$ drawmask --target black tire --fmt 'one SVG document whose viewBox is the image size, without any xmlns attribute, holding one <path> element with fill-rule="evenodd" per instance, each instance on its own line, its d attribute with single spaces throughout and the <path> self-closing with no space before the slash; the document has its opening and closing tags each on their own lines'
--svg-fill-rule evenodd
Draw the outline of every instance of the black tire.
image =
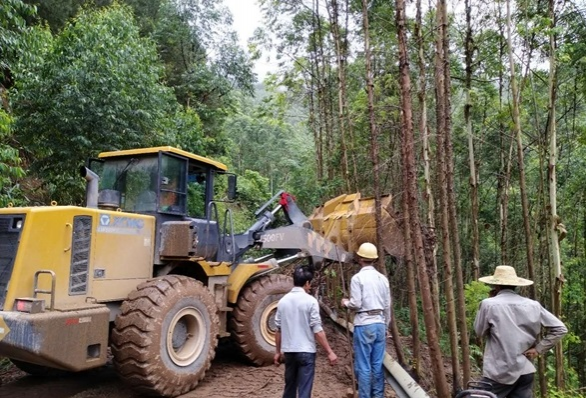
<svg viewBox="0 0 586 398">
<path fill-rule="evenodd" d="M 213 296 L 205 286 L 196 280 L 184 276 L 168 275 L 141 284 L 124 302 L 121 307 L 121 313 L 117 316 L 112 334 L 112 350 L 115 365 L 120 376 L 141 392 L 168 397 L 178 396 L 194 389 L 210 367 L 218 342 L 217 338 L 219 326 L 217 311 Z"/>
<path fill-rule="evenodd" d="M 35 364 L 14 359 L 10 359 L 13 365 L 19 369 L 31 375 L 38 377 L 60 377 L 70 375 L 73 373 L 64 370 L 52 368 L 41 365 Z"/>
<path fill-rule="evenodd" d="M 293 288 L 292 278 L 284 275 L 269 275 L 261 278 L 251 283 L 242 290 L 230 320 L 230 326 L 233 337 L 244 355 L 254 364 L 260 366 L 271 364 L 275 353 L 275 335 L 276 329 L 274 321 L 278 301 Z"/>
</svg>

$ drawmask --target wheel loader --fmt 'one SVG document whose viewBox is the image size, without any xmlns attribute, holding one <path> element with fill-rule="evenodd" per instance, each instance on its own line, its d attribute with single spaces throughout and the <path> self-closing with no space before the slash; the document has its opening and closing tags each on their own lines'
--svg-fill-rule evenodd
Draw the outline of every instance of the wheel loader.
<svg viewBox="0 0 586 398">
<path fill-rule="evenodd" d="M 292 280 L 274 270 L 297 259 L 314 263 L 352 261 L 352 252 L 362 241 L 374 239 L 372 200 L 361 201 L 359 194 L 341 196 L 327 203 L 308 218 L 301 211 L 289 193 L 279 192 L 256 212 L 256 220 L 245 232 L 235 233 L 230 210 L 220 214 L 220 199 L 234 199 L 237 178 L 222 163 L 172 147 L 154 147 L 102 153 L 79 170 L 86 182 L 86 206 L 9 207 L 0 209 L 0 356 L 9 358 L 18 368 L 35 375 L 50 375 L 62 372 L 78 372 L 102 366 L 111 358 L 119 375 L 138 390 L 151 395 L 174 397 L 194 389 L 210 367 L 219 338 L 230 336 L 248 359 L 255 365 L 271 364 L 274 351 L 274 317 L 278 300 L 292 288 Z M 402 247 L 398 225 L 385 213 L 393 224 L 385 246 L 389 253 L 399 253 Z M 222 178 L 227 186 L 227 198 L 214 198 L 215 186 Z M 277 227 L 271 226 L 281 210 L 287 223 Z"/>
</svg>

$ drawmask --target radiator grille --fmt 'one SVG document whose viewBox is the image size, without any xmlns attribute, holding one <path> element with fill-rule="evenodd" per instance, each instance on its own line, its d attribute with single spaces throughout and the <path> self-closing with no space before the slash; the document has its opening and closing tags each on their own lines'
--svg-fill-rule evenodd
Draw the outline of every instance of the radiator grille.
<svg viewBox="0 0 586 398">
<path fill-rule="evenodd" d="M 4 310 L 4 304 L 7 292 L 9 282 L 11 278 L 15 259 L 18 249 L 20 236 L 24 223 L 25 215 L 4 215 L 0 216 L 0 310 Z"/>
<path fill-rule="evenodd" d="M 88 275 L 90 254 L 92 227 L 92 218 L 89 216 L 75 216 L 73 223 L 72 245 L 69 290 L 69 295 L 82 295 L 87 293 L 88 283 Z"/>
</svg>

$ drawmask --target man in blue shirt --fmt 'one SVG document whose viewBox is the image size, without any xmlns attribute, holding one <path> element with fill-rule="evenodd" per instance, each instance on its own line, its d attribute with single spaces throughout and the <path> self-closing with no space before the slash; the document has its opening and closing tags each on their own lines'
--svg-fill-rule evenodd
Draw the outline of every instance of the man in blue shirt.
<svg viewBox="0 0 586 398">
<path fill-rule="evenodd" d="M 351 278 L 350 299 L 342 298 L 341 306 L 357 311 L 354 320 L 354 331 L 353 344 L 355 359 L 354 365 L 358 383 L 359 398 L 384 398 L 384 382 L 383 363 L 386 346 L 386 331 L 391 319 L 391 302 L 389 282 L 387 278 L 375 269 L 374 264 L 378 257 L 377 247 L 370 243 L 363 243 L 357 252 L 358 262 L 361 266 L 361 270 Z"/>
<path fill-rule="evenodd" d="M 323 329 L 317 300 L 309 294 L 311 281 L 314 274 L 305 266 L 295 268 L 293 278 L 294 288 L 279 301 L 275 319 L 277 329 L 276 336 L 276 352 L 274 358 L 274 362 L 277 367 L 284 359 L 285 365 L 285 389 L 282 398 L 295 398 L 297 394 L 299 398 L 310 398 L 312 390 L 315 372 L 316 344 L 316 339 L 327 353 L 330 365 L 335 365 L 337 361 L 337 356 L 330 347 Z"/>
</svg>

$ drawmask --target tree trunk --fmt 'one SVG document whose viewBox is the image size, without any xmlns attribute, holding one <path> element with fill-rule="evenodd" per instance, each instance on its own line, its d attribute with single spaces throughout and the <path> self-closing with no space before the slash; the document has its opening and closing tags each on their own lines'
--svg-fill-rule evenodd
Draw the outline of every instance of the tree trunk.
<svg viewBox="0 0 586 398">
<path fill-rule="evenodd" d="M 439 398 L 449 398 L 450 394 L 444 371 L 442 355 L 440 350 L 435 318 L 426 266 L 425 255 L 419 215 L 417 191 L 417 178 L 415 168 L 414 146 L 410 80 L 409 73 L 409 66 L 406 46 L 405 7 L 404 0 L 396 0 L 396 22 L 399 47 L 399 73 L 402 111 L 401 115 L 403 156 L 404 178 L 404 193 L 409 206 L 411 236 L 413 241 L 415 258 L 417 266 L 424 318 L 432 365 L 436 391 Z M 367 0 L 362 0 L 364 6 Z"/>
<path fill-rule="evenodd" d="M 456 368 L 462 362 L 462 381 L 465 386 L 470 378 L 470 355 L 465 303 L 461 248 L 457 214 L 454 177 L 454 166 L 451 117 L 451 73 L 450 69 L 449 36 L 448 15 L 446 1 L 442 0 L 437 4 L 441 4 L 442 20 L 442 47 L 444 82 L 444 97 L 445 138 L 444 143 L 445 147 L 447 178 L 447 201 L 450 233 L 456 281 L 457 317 L 459 329 L 455 330 L 456 348 L 459 334 L 459 345 L 461 349 L 461 359 L 457 360 Z M 454 373 L 454 391 L 459 391 L 462 386 Z"/>
<path fill-rule="evenodd" d="M 314 0 L 314 10 L 313 17 L 314 25 L 313 40 L 315 44 L 317 69 L 318 73 L 317 77 L 318 83 L 318 105 L 320 110 L 321 120 L 324 131 L 323 143 L 322 144 L 325 151 L 324 156 L 327 176 L 329 180 L 333 179 L 335 170 L 332 164 L 333 152 L 333 129 L 331 117 L 331 104 L 330 91 L 327 83 L 328 79 L 329 67 L 324 54 L 324 50 L 322 30 L 321 17 L 319 12 L 320 8 L 320 0 Z"/>
<path fill-rule="evenodd" d="M 549 161 L 548 168 L 550 223 L 547 229 L 550 249 L 550 260 L 553 268 L 555 280 L 553 293 L 553 312 L 558 318 L 561 317 L 561 312 L 563 280 L 558 231 L 560 227 L 560 218 L 557 213 L 557 178 L 556 173 L 557 151 L 556 118 L 555 108 L 557 89 L 556 44 L 555 29 L 556 25 L 555 16 L 555 5 L 554 0 L 549 0 L 548 5 L 548 11 L 550 23 L 549 38 L 549 91 L 548 118 L 549 122 L 548 126 L 549 136 Z M 564 389 L 564 370 L 562 346 L 560 341 L 555 348 L 556 378 L 556 386 L 560 389 Z"/>
<path fill-rule="evenodd" d="M 446 90 L 445 80 L 446 76 L 444 69 L 446 67 L 445 58 L 444 37 L 443 30 L 447 28 L 447 23 L 444 19 L 444 13 L 442 9 L 445 5 L 445 0 L 439 0 L 436 14 L 437 26 L 435 68 L 437 135 L 437 169 L 438 175 L 440 211 L 442 254 L 444 287 L 446 304 L 446 313 L 450 344 L 453 379 L 453 393 L 459 391 L 461 384 L 461 378 L 459 362 L 456 316 L 453 281 L 452 247 L 450 223 L 449 195 L 448 191 L 449 183 L 448 175 L 449 171 L 447 164 L 449 160 L 447 156 L 448 124 Z"/>
<path fill-rule="evenodd" d="M 519 107 L 519 95 L 517 87 L 517 81 L 515 71 L 515 65 L 513 55 L 511 25 L 510 0 L 507 0 L 507 38 L 510 68 L 510 74 L 512 95 L 513 115 L 514 130 L 517 144 L 517 152 L 519 172 L 521 197 L 525 238 L 526 245 L 527 267 L 528 275 L 529 279 L 534 280 L 533 246 L 529 214 L 529 208 L 527 196 L 526 182 L 524 165 L 523 144 L 522 140 Z M 531 289 L 534 298 L 534 285 Z"/>
<path fill-rule="evenodd" d="M 319 83 L 317 62 L 314 49 L 313 54 L 314 56 L 309 59 L 310 63 L 311 73 L 309 80 L 309 123 L 310 127 L 313 131 L 313 135 L 316 149 L 316 162 L 317 178 L 318 182 L 323 181 L 324 177 L 323 137 L 322 134 L 322 129 L 319 116 L 319 108 L 318 87 Z"/>
<path fill-rule="evenodd" d="M 465 0 L 466 25 L 465 46 L 465 73 L 466 103 L 464 109 L 464 115 L 468 141 L 469 162 L 470 174 L 471 217 L 472 231 L 472 252 L 473 279 L 477 281 L 479 277 L 480 257 L 480 249 L 478 219 L 479 215 L 478 188 L 478 173 L 476 169 L 476 165 L 474 145 L 474 137 L 472 125 L 471 111 L 473 106 L 471 98 L 473 67 L 472 63 L 473 59 L 474 46 L 472 34 L 471 15 L 471 9 L 470 0 Z"/>
<path fill-rule="evenodd" d="M 412 348 L 412 371 L 416 376 L 418 380 L 421 376 L 420 369 L 421 355 L 420 350 L 418 313 L 417 296 L 413 257 L 413 253 L 412 238 L 410 229 L 411 221 L 409 204 L 407 195 L 402 195 L 402 202 L 404 226 L 405 255 L 405 259 L 410 317 Z M 406 146 L 402 144 L 401 151 L 402 160 L 406 158 L 405 150 Z M 406 168 L 403 168 L 403 181 L 407 181 Z"/>
<path fill-rule="evenodd" d="M 328 8 L 330 20 L 330 28 L 335 45 L 336 55 L 338 86 L 338 123 L 340 138 L 342 165 L 342 178 L 346 183 L 346 192 L 352 192 L 356 189 L 356 185 L 351 182 L 355 180 L 356 175 L 351 176 L 349 169 L 349 160 L 346 139 L 347 114 L 346 93 L 346 66 L 347 48 L 344 43 L 340 29 L 339 22 L 339 8 L 337 0 L 331 0 Z"/>
<path fill-rule="evenodd" d="M 380 187 L 378 137 L 374 101 L 374 81 L 372 67 L 372 56 L 370 47 L 369 28 L 368 4 L 367 0 L 363 0 L 363 23 L 365 47 L 366 81 L 368 101 L 369 124 L 370 134 L 370 153 L 373 170 L 373 187 L 375 202 L 376 242 L 377 246 L 381 246 L 382 242 L 381 220 L 382 216 Z M 378 263 L 378 269 L 386 275 L 386 268 L 384 262 L 384 256 L 379 256 Z"/>
<path fill-rule="evenodd" d="M 424 54 L 424 42 L 422 30 L 423 23 L 422 19 L 421 0 L 417 0 L 416 5 L 417 9 L 416 14 L 416 19 L 415 32 L 418 48 L 418 60 L 419 78 L 418 97 L 420 110 L 419 129 L 419 133 L 421 137 L 424 166 L 424 180 L 425 190 L 424 195 L 427 205 L 427 216 L 426 221 L 430 231 L 435 231 L 435 207 L 431 179 L 431 152 L 427 119 L 426 82 L 426 62 Z M 433 238 L 430 256 L 428 262 L 430 285 L 438 333 L 441 333 L 439 291 L 439 286 L 437 264 L 437 242 Z"/>
</svg>

